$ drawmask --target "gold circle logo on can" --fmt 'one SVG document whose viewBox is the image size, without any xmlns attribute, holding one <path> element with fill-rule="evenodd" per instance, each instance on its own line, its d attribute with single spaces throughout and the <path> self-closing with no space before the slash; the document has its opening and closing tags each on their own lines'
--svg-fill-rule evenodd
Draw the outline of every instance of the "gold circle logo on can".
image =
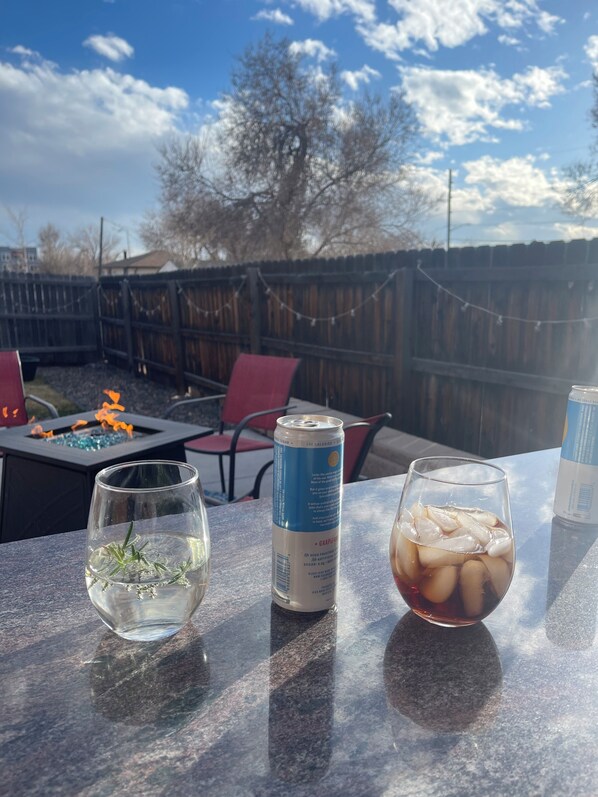
<svg viewBox="0 0 598 797">
<path fill-rule="evenodd" d="M 334 467 L 338 464 L 339 460 L 339 455 L 337 451 L 334 451 L 329 454 L 328 459 L 328 464 L 330 467 Z"/>
</svg>

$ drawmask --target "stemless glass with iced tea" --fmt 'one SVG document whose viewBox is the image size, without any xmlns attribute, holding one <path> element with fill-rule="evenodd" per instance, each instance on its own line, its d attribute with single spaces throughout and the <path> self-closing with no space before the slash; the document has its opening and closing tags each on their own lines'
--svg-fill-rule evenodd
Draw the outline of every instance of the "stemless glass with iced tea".
<svg viewBox="0 0 598 797">
<path fill-rule="evenodd" d="M 506 475 L 502 469 L 490 463 L 455 457 L 433 457 L 415 460 L 410 466 L 390 539 L 390 560 L 394 578 L 401 595 L 412 610 L 421 617 L 435 624 L 452 627 L 470 625 L 481 620 L 493 611 L 507 592 L 513 576 L 515 553 Z"/>
</svg>

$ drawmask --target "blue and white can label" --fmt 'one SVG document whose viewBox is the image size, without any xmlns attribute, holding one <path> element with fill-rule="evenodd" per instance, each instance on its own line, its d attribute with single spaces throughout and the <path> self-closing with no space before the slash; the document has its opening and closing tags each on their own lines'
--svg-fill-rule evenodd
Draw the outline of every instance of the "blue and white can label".
<svg viewBox="0 0 598 797">
<path fill-rule="evenodd" d="M 344 435 L 341 420 L 332 417 L 299 415 L 279 418 L 275 435 L 272 550 L 272 596 L 275 603 L 290 610 L 308 612 L 327 610 L 335 605 L 338 570 Z"/>
<path fill-rule="evenodd" d="M 598 524 L 598 387 L 590 387 L 574 386 L 569 397 L 565 422 L 553 512 L 560 518 L 575 523 Z"/>
</svg>

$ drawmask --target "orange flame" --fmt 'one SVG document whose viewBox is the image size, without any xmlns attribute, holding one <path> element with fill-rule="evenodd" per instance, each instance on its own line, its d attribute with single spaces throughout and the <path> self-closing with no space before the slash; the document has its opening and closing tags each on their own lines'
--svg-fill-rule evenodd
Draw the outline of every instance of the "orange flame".
<svg viewBox="0 0 598 797">
<path fill-rule="evenodd" d="M 71 430 L 74 431 L 77 429 L 87 425 L 89 423 L 83 419 L 79 419 L 71 426 Z"/>
<path fill-rule="evenodd" d="M 133 434 L 133 425 L 117 419 L 116 411 L 124 411 L 125 407 L 120 402 L 120 392 L 107 389 L 103 391 L 110 399 L 112 403 L 104 402 L 101 409 L 96 413 L 95 417 L 101 424 L 103 429 L 113 429 L 115 432 L 121 430 L 127 433 L 130 438 Z"/>
<path fill-rule="evenodd" d="M 103 402 L 102 408 L 97 411 L 94 418 L 99 422 L 104 430 L 125 431 L 129 437 L 133 436 L 134 426 L 118 419 L 117 412 L 126 410 L 124 406 L 120 404 L 120 393 L 107 389 L 103 391 L 110 399 L 112 403 Z M 55 436 L 53 431 L 44 432 L 41 424 L 38 424 L 31 429 L 31 435 L 35 437 L 46 438 Z M 74 431 L 88 424 L 85 420 L 79 419 L 71 426 L 71 430 Z M 3 407 L 2 412 L 5 418 L 8 417 L 8 407 Z M 13 410 L 14 417 L 19 410 Z M 36 418 L 32 418 L 32 423 Z"/>
<path fill-rule="evenodd" d="M 13 418 L 16 418 L 19 412 L 18 408 L 11 410 L 6 406 L 2 406 L 2 417 L 6 419 L 8 418 L 10 412 Z"/>
<path fill-rule="evenodd" d="M 42 427 L 41 424 L 37 424 L 32 428 L 31 432 L 31 436 L 42 438 L 47 438 L 55 436 L 52 430 L 45 432 Z"/>
</svg>

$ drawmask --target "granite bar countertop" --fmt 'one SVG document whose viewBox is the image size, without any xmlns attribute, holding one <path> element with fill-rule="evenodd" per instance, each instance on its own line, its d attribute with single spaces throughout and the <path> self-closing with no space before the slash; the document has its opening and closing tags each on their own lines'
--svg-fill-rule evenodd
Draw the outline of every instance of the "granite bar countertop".
<svg viewBox="0 0 598 797">
<path fill-rule="evenodd" d="M 207 595 L 191 622 L 178 635 L 162 643 L 131 644 L 113 635 L 101 622 L 87 596 L 84 581 L 85 533 L 76 532 L 0 545 L 0 795 L 38 797 L 53 795 L 203 795 L 226 796 L 324 795 L 328 797 L 534 795 L 595 797 L 598 793 L 598 664 L 596 630 L 598 598 L 598 530 L 565 528 L 552 518 L 558 450 L 500 459 L 509 475 L 517 553 L 515 577 L 505 600 L 481 625 L 449 630 L 430 625 L 409 612 L 395 586 L 388 561 L 388 543 L 404 477 L 396 476 L 347 486 L 344 497 L 338 611 L 313 616 L 289 614 L 273 606 L 270 599 L 270 499 L 211 509 L 212 575 Z"/>
</svg>

